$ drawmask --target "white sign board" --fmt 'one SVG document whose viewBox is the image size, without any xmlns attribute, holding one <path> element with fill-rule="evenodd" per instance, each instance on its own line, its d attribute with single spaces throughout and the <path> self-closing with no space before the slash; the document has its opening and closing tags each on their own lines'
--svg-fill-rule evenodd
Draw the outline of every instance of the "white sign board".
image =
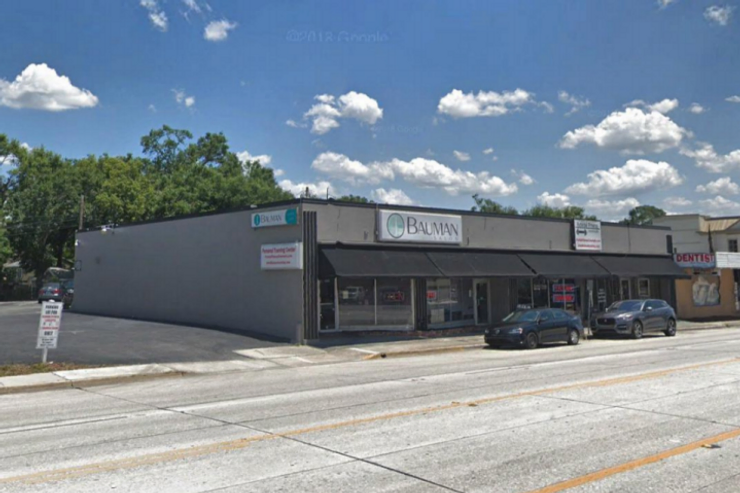
<svg viewBox="0 0 740 493">
<path fill-rule="evenodd" d="M 462 244 L 462 221 L 461 216 L 395 211 L 389 210 L 378 210 L 378 241 L 458 244 Z"/>
<path fill-rule="evenodd" d="M 303 269 L 302 242 L 291 242 L 293 243 L 275 244 L 266 244 L 261 246 L 261 270 L 268 270 Z"/>
<path fill-rule="evenodd" d="M 40 321 L 37 339 L 37 349 L 56 349 L 57 343 L 61 322 L 63 304 L 54 302 L 44 302 L 42 306 Z"/>
<path fill-rule="evenodd" d="M 254 213 L 252 215 L 252 228 L 258 228 L 288 225 L 296 225 L 298 221 L 297 209 L 293 208 L 294 209 L 289 209 L 269 211 Z"/>
<path fill-rule="evenodd" d="M 716 252 L 716 268 L 723 268 L 740 269 L 740 253 L 734 252 Z"/>
<path fill-rule="evenodd" d="M 575 245 L 575 250 L 602 251 L 602 244 L 601 223 L 597 221 L 590 221 L 574 219 Z"/>
</svg>

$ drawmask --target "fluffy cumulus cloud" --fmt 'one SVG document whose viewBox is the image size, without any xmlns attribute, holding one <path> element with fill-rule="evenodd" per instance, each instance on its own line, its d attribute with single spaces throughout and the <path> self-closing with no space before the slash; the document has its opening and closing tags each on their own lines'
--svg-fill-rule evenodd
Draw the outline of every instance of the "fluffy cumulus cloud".
<svg viewBox="0 0 740 493">
<path fill-rule="evenodd" d="M 624 166 L 611 168 L 607 170 L 599 170 L 589 173 L 587 182 L 576 183 L 568 187 L 565 192 L 570 194 L 596 196 L 637 194 L 674 187 L 683 183 L 684 179 L 679 173 L 677 169 L 665 162 L 654 162 L 647 160 L 628 160 Z"/>
<path fill-rule="evenodd" d="M 326 152 L 319 155 L 312 164 L 312 168 L 319 172 L 354 185 L 364 183 L 377 184 L 383 181 L 392 181 L 398 178 L 422 188 L 435 188 L 443 190 L 452 196 L 464 193 L 478 193 L 491 196 L 504 196 L 516 193 L 518 186 L 514 183 L 508 184 L 502 179 L 487 172 L 474 172 L 451 168 L 435 160 L 418 157 L 409 161 L 397 159 L 387 161 L 365 164 L 338 153 Z"/>
<path fill-rule="evenodd" d="M 258 161 L 262 166 L 269 166 L 272 160 L 272 156 L 264 154 L 262 155 L 252 155 L 246 150 L 237 153 L 237 156 L 242 163 Z"/>
<path fill-rule="evenodd" d="M 588 125 L 566 133 L 558 145 L 564 149 L 573 149 L 582 144 L 591 144 L 604 149 L 617 150 L 626 154 L 658 153 L 679 146 L 684 137 L 691 135 L 687 130 L 679 126 L 668 117 L 657 111 L 644 111 L 638 108 L 631 107 L 621 111 L 613 112 L 597 125 Z"/>
<path fill-rule="evenodd" d="M 98 103 L 98 98 L 88 90 L 79 88 L 73 85 L 68 77 L 60 75 L 53 69 L 43 64 L 30 64 L 12 82 L 0 78 L 0 105 L 18 109 L 32 109 L 50 111 L 59 111 L 95 107 Z"/>
<path fill-rule="evenodd" d="M 494 151 L 494 148 L 490 147 L 491 148 L 484 149 L 482 152 L 484 155 L 489 156 L 492 161 L 497 161 L 499 156 L 493 155 Z"/>
<path fill-rule="evenodd" d="M 526 186 L 531 185 L 536 181 L 532 177 L 523 171 L 515 169 L 511 169 L 512 176 L 516 177 L 519 183 Z"/>
<path fill-rule="evenodd" d="M 462 151 L 454 150 L 453 153 L 456 159 L 459 161 L 465 162 L 470 160 L 471 158 L 470 154 Z"/>
<path fill-rule="evenodd" d="M 354 119 L 362 123 L 373 125 L 383 117 L 383 111 L 376 100 L 362 93 L 351 91 L 338 97 L 326 94 L 314 96 L 317 101 L 303 116 L 304 120 L 311 120 L 312 124 L 311 132 L 320 135 L 340 126 L 339 119 Z M 302 125 L 292 120 L 288 120 L 287 125 L 294 127 L 301 127 Z"/>
<path fill-rule="evenodd" d="M 547 103 L 537 102 L 533 93 L 520 89 L 498 93 L 493 91 L 480 91 L 476 93 L 464 93 L 460 90 L 454 88 L 451 92 L 441 98 L 438 104 L 438 113 L 457 118 L 484 117 L 493 117 L 502 116 L 512 112 L 521 110 L 523 106 L 530 104 L 537 105 L 544 107 L 546 111 L 551 112 L 553 107 Z"/>
<path fill-rule="evenodd" d="M 668 197 L 663 200 L 663 205 L 670 209 L 679 209 L 688 207 L 693 205 L 692 201 L 684 197 L 676 196 L 672 197 Z"/>
<path fill-rule="evenodd" d="M 650 104 L 642 100 L 635 100 L 631 102 L 626 104 L 625 107 L 642 107 L 652 112 L 653 111 L 663 114 L 666 114 L 679 107 L 679 101 L 676 99 L 664 99 L 658 102 Z"/>
<path fill-rule="evenodd" d="M 713 173 L 726 173 L 740 168 L 740 149 L 735 150 L 725 155 L 718 154 L 710 143 L 698 143 L 697 149 L 681 149 L 680 153 L 695 160 L 696 166 Z"/>
<path fill-rule="evenodd" d="M 704 12 L 704 17 L 710 22 L 720 26 L 727 26 L 729 23 L 735 7 L 731 6 L 722 6 L 714 5 L 707 8 Z"/>
<path fill-rule="evenodd" d="M 205 40 L 215 42 L 223 41 L 227 39 L 229 31 L 236 29 L 237 23 L 223 19 L 218 21 L 212 21 L 205 26 L 203 36 Z"/>
<path fill-rule="evenodd" d="M 740 103 L 740 96 L 738 95 L 734 95 L 724 99 L 728 102 L 733 103 Z"/>
<path fill-rule="evenodd" d="M 740 202 L 734 201 L 726 198 L 720 195 L 713 198 L 698 201 L 700 208 L 700 212 L 705 214 L 721 216 L 724 215 L 732 215 L 736 216 L 740 210 Z"/>
<path fill-rule="evenodd" d="M 704 107 L 697 103 L 692 103 L 689 108 L 690 113 L 699 114 L 703 113 L 707 111 Z"/>
<path fill-rule="evenodd" d="M 184 90 L 172 89 L 175 99 L 176 103 L 181 106 L 188 108 L 192 108 L 195 104 L 195 98 L 186 94 Z"/>
<path fill-rule="evenodd" d="M 696 187 L 696 192 L 701 193 L 705 193 L 715 195 L 735 195 L 740 194 L 740 185 L 734 183 L 730 177 L 724 177 L 711 182 L 710 182 L 705 185 L 700 185 Z"/>
<path fill-rule="evenodd" d="M 284 179 L 277 184 L 283 189 L 298 197 L 305 197 L 307 189 L 309 196 L 315 197 L 326 198 L 327 192 L 331 196 L 339 195 L 339 190 L 333 187 L 333 186 L 329 181 L 307 182 L 294 182 L 288 179 Z"/>
<path fill-rule="evenodd" d="M 632 197 L 618 200 L 609 200 L 591 199 L 586 202 L 584 206 L 587 212 L 591 213 L 603 219 L 607 219 L 607 220 L 624 217 L 631 209 L 640 206 L 640 202 L 636 199 Z"/>
<path fill-rule="evenodd" d="M 385 204 L 408 205 L 413 205 L 414 201 L 402 190 L 398 189 L 391 189 L 387 190 L 383 188 L 379 188 L 371 192 L 371 199 L 378 203 Z"/>
<path fill-rule="evenodd" d="M 160 7 L 157 0 L 140 0 L 140 5 L 146 9 L 148 13 L 148 17 L 153 26 L 157 29 L 163 32 L 166 32 L 168 28 L 168 19 L 166 14 Z"/>
<path fill-rule="evenodd" d="M 564 194 L 557 193 L 551 194 L 549 192 L 545 191 L 537 197 L 538 202 L 543 205 L 556 208 L 561 208 L 566 207 L 571 205 L 570 197 Z"/>
<path fill-rule="evenodd" d="M 572 95 L 565 91 L 559 91 L 558 98 L 560 102 L 570 105 L 571 109 L 564 116 L 569 116 L 579 111 L 584 108 L 591 106 L 591 101 L 585 98 Z"/>
</svg>

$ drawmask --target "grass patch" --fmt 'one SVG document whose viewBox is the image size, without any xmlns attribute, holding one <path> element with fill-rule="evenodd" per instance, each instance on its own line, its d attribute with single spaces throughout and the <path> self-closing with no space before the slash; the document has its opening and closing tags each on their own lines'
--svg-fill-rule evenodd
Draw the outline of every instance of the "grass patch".
<svg viewBox="0 0 740 493">
<path fill-rule="evenodd" d="M 60 371 L 82 369 L 101 367 L 103 365 L 87 365 L 71 363 L 37 363 L 35 364 L 18 364 L 0 365 L 0 377 L 15 376 Z"/>
</svg>

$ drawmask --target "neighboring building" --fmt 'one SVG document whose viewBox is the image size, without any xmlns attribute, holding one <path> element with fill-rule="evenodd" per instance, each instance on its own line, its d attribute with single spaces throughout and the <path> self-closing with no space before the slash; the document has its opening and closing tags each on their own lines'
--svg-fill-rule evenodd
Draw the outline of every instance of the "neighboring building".
<svg viewBox="0 0 740 493">
<path fill-rule="evenodd" d="M 713 218 L 697 214 L 667 216 L 654 220 L 654 224 L 671 227 L 673 231 L 673 243 L 676 262 L 692 277 L 688 280 L 678 280 L 676 284 L 678 316 L 687 319 L 696 319 L 726 317 L 740 317 L 740 254 L 737 246 L 740 241 L 740 216 Z"/>
<path fill-rule="evenodd" d="M 674 302 L 674 280 L 684 275 L 672 260 L 671 229 L 661 226 L 638 227 L 609 223 L 497 215 L 465 211 L 299 199 L 253 208 L 93 230 L 78 234 L 75 311 L 201 325 L 263 333 L 302 343 L 335 331 L 422 330 L 481 325 L 496 321 L 518 307 L 558 306 L 585 318 L 618 299 L 655 297 Z"/>
</svg>

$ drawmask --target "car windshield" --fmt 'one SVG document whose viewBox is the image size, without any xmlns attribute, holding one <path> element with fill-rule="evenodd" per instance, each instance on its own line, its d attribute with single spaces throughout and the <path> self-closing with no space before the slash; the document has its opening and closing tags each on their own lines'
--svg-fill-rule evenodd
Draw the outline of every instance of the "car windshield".
<svg viewBox="0 0 740 493">
<path fill-rule="evenodd" d="M 535 310 L 526 310 L 524 311 L 515 311 L 506 316 L 503 320 L 503 322 L 533 322 L 538 319 L 539 311 Z"/>
<path fill-rule="evenodd" d="M 616 302 L 611 305 L 607 310 L 607 312 L 622 311 L 639 311 L 642 306 L 642 301 L 619 301 L 621 302 Z"/>
</svg>

